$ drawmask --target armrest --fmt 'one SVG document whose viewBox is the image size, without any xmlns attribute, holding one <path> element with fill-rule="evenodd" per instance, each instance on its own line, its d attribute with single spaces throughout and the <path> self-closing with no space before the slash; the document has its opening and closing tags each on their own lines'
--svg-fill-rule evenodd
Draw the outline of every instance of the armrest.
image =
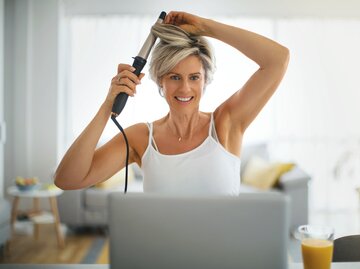
<svg viewBox="0 0 360 269">
<path fill-rule="evenodd" d="M 290 219 L 290 223 L 291 231 L 293 231 L 300 225 L 308 223 L 308 213 L 309 209 L 308 200 L 308 183 L 311 177 L 299 167 L 295 166 L 292 170 L 282 175 L 279 180 L 278 188 L 290 197 L 291 202 Z"/>
<path fill-rule="evenodd" d="M 280 178 L 278 184 L 280 189 L 284 189 L 284 190 L 288 189 L 297 188 L 303 188 L 307 187 L 308 181 L 312 178 L 298 166 L 295 166 L 293 169 L 288 172 L 284 173 Z"/>
<path fill-rule="evenodd" d="M 60 221 L 63 223 L 71 225 L 78 225 L 83 223 L 83 215 L 84 207 L 83 209 L 84 201 L 84 191 L 86 191 L 82 189 L 80 190 L 68 190 L 64 191 L 61 195 L 57 197 L 58 205 L 59 209 Z"/>
</svg>

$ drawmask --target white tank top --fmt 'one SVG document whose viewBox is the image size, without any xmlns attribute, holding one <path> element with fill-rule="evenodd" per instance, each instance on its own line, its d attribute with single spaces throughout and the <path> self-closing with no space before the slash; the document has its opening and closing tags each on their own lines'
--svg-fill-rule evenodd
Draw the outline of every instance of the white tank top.
<svg viewBox="0 0 360 269">
<path fill-rule="evenodd" d="M 211 114 L 211 118 L 208 137 L 199 146 L 194 149 L 184 153 L 173 155 L 169 155 L 161 154 L 157 149 L 156 144 L 153 138 L 153 123 L 148 124 L 149 130 L 149 139 L 148 146 L 142 157 L 143 184 L 144 192 L 159 193 L 190 194 L 203 194 L 238 195 L 240 186 L 240 158 L 228 152 L 218 141 L 213 118 L 213 114 Z"/>
</svg>

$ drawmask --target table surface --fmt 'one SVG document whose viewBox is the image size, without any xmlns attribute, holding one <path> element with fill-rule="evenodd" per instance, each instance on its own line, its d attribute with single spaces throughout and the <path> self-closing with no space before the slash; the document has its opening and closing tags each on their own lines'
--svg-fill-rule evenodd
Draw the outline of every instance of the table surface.
<svg viewBox="0 0 360 269">
<path fill-rule="evenodd" d="M 54 265 L 44 264 L 0 264 L 0 269 L 18 269 L 22 268 L 29 269 L 86 269 L 108 269 L 111 267 L 107 264 L 58 264 Z M 356 269 L 360 268 L 360 262 L 351 262 L 347 263 L 332 263 L 331 269 Z M 289 269 L 303 269 L 303 265 L 300 263 L 292 263 L 289 265 Z"/>
<path fill-rule="evenodd" d="M 13 196 L 21 197 L 40 198 L 45 197 L 43 198 L 57 196 L 63 193 L 63 190 L 57 188 L 48 190 L 46 189 L 33 190 L 29 191 L 21 191 L 15 186 L 10 186 L 7 190 L 8 194 L 9 194 Z"/>
</svg>

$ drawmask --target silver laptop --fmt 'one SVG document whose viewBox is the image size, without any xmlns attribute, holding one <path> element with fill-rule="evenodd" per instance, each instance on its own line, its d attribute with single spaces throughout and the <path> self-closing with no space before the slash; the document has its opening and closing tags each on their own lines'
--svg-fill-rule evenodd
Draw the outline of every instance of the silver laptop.
<svg viewBox="0 0 360 269">
<path fill-rule="evenodd" d="M 288 269 L 287 252 L 287 243 L 289 235 L 288 214 L 288 200 L 285 196 L 275 193 L 244 193 L 237 197 L 219 196 L 182 196 L 176 197 L 168 195 L 111 193 L 110 198 L 110 215 L 109 219 L 110 243 L 110 269 L 132 268 L 157 269 L 182 269 L 186 268 L 207 269 L 225 269 L 229 268 L 258 269 L 270 268 L 279 269 Z"/>
</svg>

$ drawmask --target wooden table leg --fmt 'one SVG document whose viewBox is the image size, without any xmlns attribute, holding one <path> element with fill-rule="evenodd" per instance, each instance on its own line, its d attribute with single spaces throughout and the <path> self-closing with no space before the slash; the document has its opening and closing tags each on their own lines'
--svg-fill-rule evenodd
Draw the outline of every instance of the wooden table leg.
<svg viewBox="0 0 360 269">
<path fill-rule="evenodd" d="M 33 223 L 33 235 L 36 240 L 40 239 L 39 238 L 40 230 L 40 225 L 37 223 Z"/>
<path fill-rule="evenodd" d="M 54 217 L 55 223 L 54 221 L 57 237 L 59 247 L 63 248 L 65 246 L 64 237 L 61 231 L 61 225 L 58 210 L 57 204 L 56 197 L 49 197 L 52 213 Z"/>
<path fill-rule="evenodd" d="M 10 257 L 10 254 L 11 244 L 10 240 L 9 240 L 5 242 L 4 251 L 5 258 L 6 257 Z"/>
<path fill-rule="evenodd" d="M 33 213 L 35 214 L 39 214 L 40 212 L 40 206 L 39 199 L 40 198 L 36 197 L 34 198 L 33 199 Z"/>
<path fill-rule="evenodd" d="M 17 196 L 15 196 L 13 200 L 12 206 L 11 217 L 11 237 L 13 240 L 15 233 L 15 224 L 17 217 L 17 212 L 19 201 L 20 198 Z"/>
<path fill-rule="evenodd" d="M 36 197 L 34 198 L 33 199 L 33 213 L 32 211 L 30 215 L 29 214 L 30 218 L 32 216 L 38 215 L 40 212 L 40 204 L 39 199 L 40 198 Z M 39 233 L 40 227 L 38 223 L 33 223 L 33 235 L 36 240 L 40 239 L 39 238 Z"/>
</svg>

